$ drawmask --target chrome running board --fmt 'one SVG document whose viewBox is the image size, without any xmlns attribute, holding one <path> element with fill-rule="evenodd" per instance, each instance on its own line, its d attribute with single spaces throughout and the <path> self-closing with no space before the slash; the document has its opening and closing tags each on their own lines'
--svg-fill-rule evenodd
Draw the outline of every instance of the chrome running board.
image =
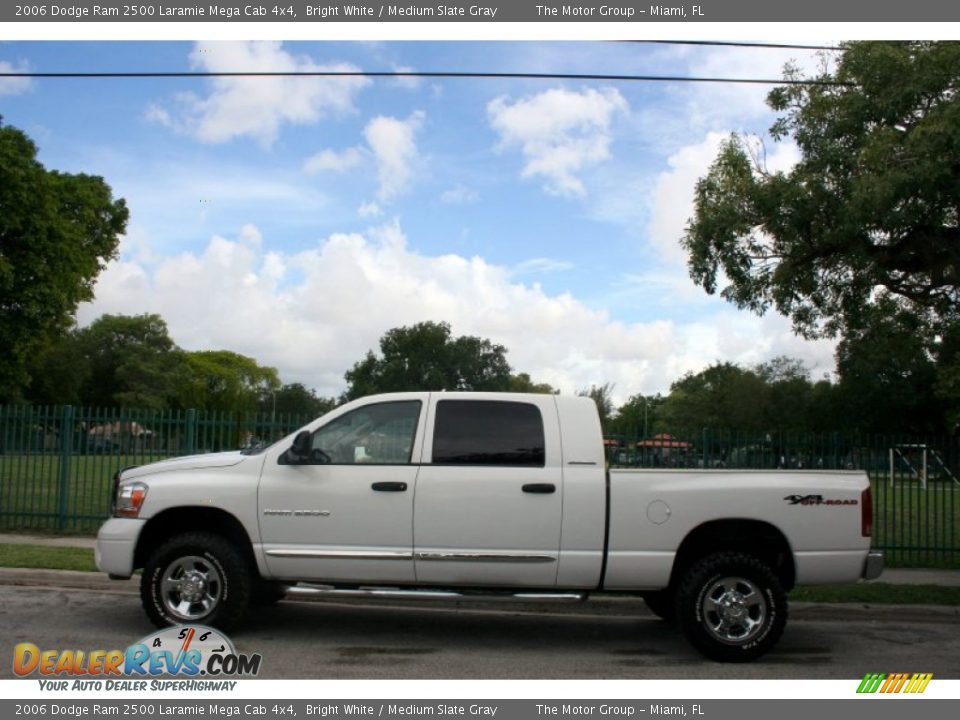
<svg viewBox="0 0 960 720">
<path fill-rule="evenodd" d="M 287 597 L 377 598 L 381 599 L 412 600 L 532 602 L 581 602 L 587 599 L 587 593 L 563 592 L 521 592 L 503 591 L 426 589 L 365 586 L 353 588 L 342 588 L 331 585 L 300 583 L 287 588 Z"/>
</svg>

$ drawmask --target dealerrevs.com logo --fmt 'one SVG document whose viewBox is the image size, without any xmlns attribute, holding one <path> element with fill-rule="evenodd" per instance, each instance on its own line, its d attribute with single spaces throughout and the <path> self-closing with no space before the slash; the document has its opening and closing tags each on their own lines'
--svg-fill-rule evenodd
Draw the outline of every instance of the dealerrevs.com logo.
<svg viewBox="0 0 960 720">
<path fill-rule="evenodd" d="M 923 693 L 933 677 L 932 673 L 867 673 L 857 689 L 857 693 L 865 693 L 870 694 L 874 693 L 893 694 L 899 693 L 916 694 Z"/>
<path fill-rule="evenodd" d="M 231 690 L 237 683 L 224 678 L 253 677 L 260 672 L 262 657 L 259 653 L 247 654 L 237 653 L 230 639 L 216 629 L 197 625 L 169 627 L 146 637 L 122 650 L 40 649 L 36 644 L 27 642 L 17 644 L 14 649 L 13 672 L 19 678 L 37 675 L 43 690 L 109 690 L 128 691 L 159 690 Z"/>
</svg>

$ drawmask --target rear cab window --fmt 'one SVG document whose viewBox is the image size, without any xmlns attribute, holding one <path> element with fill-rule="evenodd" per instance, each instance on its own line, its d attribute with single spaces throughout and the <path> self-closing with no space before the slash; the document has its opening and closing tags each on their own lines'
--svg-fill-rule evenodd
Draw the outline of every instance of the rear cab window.
<svg viewBox="0 0 960 720">
<path fill-rule="evenodd" d="M 546 458 L 544 424 L 540 409 L 535 404 L 512 401 L 479 400 L 441 400 L 437 402 L 431 463 L 438 465 L 502 466 L 515 467 L 544 467 Z"/>
</svg>

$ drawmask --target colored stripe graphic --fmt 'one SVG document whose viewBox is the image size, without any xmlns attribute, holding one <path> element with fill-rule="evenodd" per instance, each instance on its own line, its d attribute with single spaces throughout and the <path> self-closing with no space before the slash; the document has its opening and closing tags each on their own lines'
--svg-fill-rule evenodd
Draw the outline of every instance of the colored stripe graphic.
<svg viewBox="0 0 960 720">
<path fill-rule="evenodd" d="M 885 679 L 886 675 L 882 673 L 869 673 L 864 676 L 863 680 L 857 690 L 858 693 L 875 693 L 879 687 L 881 682 Z"/>
<path fill-rule="evenodd" d="M 923 693 L 933 677 L 932 673 L 894 673 L 890 674 L 882 673 L 868 673 L 864 677 L 857 689 L 857 693 L 869 694 L 878 692 L 884 694 L 906 693 L 915 694 Z"/>
<path fill-rule="evenodd" d="M 910 685 L 906 691 L 910 693 L 923 693 L 933 676 L 932 673 L 923 673 L 915 675 L 916 680 L 912 680 Z"/>
</svg>

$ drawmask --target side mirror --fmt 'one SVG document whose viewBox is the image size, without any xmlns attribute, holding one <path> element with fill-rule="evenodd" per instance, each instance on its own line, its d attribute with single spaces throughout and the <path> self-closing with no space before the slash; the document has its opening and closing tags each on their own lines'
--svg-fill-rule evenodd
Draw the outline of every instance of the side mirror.
<svg viewBox="0 0 960 720">
<path fill-rule="evenodd" d="M 307 462 L 310 456 L 312 439 L 309 431 L 303 430 L 296 435 L 290 448 L 281 455 L 279 460 L 281 464 L 299 464 Z"/>
</svg>

